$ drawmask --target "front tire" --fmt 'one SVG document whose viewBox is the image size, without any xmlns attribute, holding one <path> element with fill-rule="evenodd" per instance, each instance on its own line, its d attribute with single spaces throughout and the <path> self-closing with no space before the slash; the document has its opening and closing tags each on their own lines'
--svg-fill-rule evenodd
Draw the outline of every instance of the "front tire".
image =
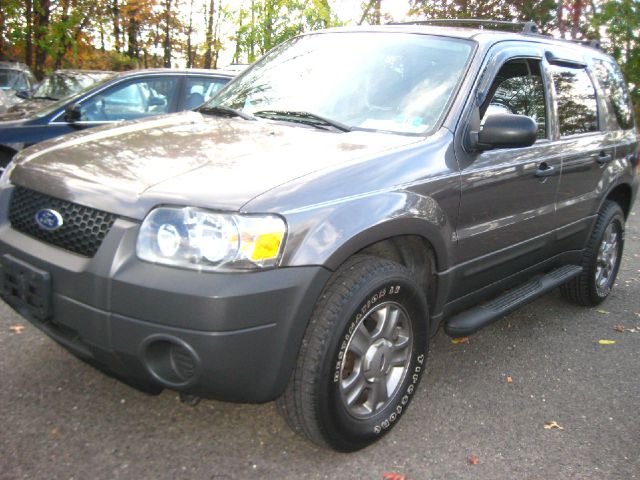
<svg viewBox="0 0 640 480">
<path fill-rule="evenodd" d="M 582 264 L 583 272 L 571 281 L 561 287 L 561 293 L 570 300 L 584 306 L 595 306 L 603 302 L 608 296 L 615 282 L 623 253 L 625 220 L 621 207 L 616 202 L 606 201 L 598 215 L 589 240 L 583 254 Z"/>
<path fill-rule="evenodd" d="M 355 256 L 334 273 L 316 305 L 302 343 L 297 363 L 285 392 L 277 402 L 279 410 L 293 430 L 319 445 L 342 451 L 358 450 L 378 440 L 394 426 L 412 398 L 425 367 L 428 343 L 427 336 L 429 319 L 425 296 L 407 269 L 395 262 L 366 256 Z"/>
</svg>

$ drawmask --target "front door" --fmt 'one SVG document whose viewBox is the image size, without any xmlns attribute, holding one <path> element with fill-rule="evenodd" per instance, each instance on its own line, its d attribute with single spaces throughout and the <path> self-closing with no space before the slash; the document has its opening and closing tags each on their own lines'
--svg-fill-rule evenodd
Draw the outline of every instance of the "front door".
<svg viewBox="0 0 640 480">
<path fill-rule="evenodd" d="M 499 149 L 470 154 L 461 160 L 461 197 L 457 232 L 458 244 L 456 260 L 460 267 L 454 298 L 495 282 L 544 260 L 548 253 L 550 239 L 557 225 L 555 202 L 561 167 L 561 150 L 557 142 L 552 142 L 549 112 L 551 108 L 548 92 L 548 85 L 543 74 L 542 58 L 508 58 L 495 74 L 485 100 L 479 108 L 481 120 L 497 112 L 531 116 L 538 125 L 538 139 L 534 145 L 524 148 Z"/>
</svg>

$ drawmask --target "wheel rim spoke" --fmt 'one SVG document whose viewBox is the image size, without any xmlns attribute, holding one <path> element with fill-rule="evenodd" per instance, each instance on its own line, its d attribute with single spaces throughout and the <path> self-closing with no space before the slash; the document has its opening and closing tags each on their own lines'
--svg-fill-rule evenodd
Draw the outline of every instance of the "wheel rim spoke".
<svg viewBox="0 0 640 480">
<path fill-rule="evenodd" d="M 361 396 L 364 390 L 366 385 L 366 381 L 363 375 L 359 371 L 354 373 L 351 377 L 341 382 L 341 386 L 346 397 L 347 405 L 353 405 L 356 400 Z"/>
<path fill-rule="evenodd" d="M 369 396 L 367 400 L 367 404 L 371 412 L 373 412 L 379 409 L 378 407 L 382 402 L 382 404 L 386 403 L 389 397 L 387 389 L 387 386 L 385 381 L 380 380 L 372 384 L 369 390 Z"/>
<path fill-rule="evenodd" d="M 353 334 L 348 350 L 353 351 L 356 355 L 360 357 L 364 356 L 371 345 L 372 344 L 372 340 L 371 336 L 367 330 L 364 325 L 360 324 Z"/>
</svg>

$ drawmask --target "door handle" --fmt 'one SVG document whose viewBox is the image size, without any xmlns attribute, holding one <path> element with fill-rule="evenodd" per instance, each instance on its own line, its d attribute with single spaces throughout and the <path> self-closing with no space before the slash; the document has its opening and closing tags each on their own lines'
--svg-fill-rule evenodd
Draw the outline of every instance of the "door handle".
<svg viewBox="0 0 640 480">
<path fill-rule="evenodd" d="M 597 162 L 600 165 L 604 165 L 609 163 L 613 160 L 613 156 L 604 152 L 601 152 L 598 157 Z"/>
<path fill-rule="evenodd" d="M 542 162 L 538 167 L 534 175 L 538 178 L 544 178 L 549 177 L 555 175 L 557 171 L 555 166 L 549 166 L 546 162 Z"/>
</svg>

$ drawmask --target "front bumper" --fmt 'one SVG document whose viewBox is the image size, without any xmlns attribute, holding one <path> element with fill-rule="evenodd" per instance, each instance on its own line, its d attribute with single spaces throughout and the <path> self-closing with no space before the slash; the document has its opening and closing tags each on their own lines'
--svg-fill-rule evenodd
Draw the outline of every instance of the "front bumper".
<svg viewBox="0 0 640 480">
<path fill-rule="evenodd" d="M 331 272 L 321 267 L 284 268 L 259 272 L 230 274 L 196 272 L 141 262 L 134 256 L 138 223 L 118 218 L 95 257 L 86 258 L 39 241 L 12 229 L 3 210 L 0 214 L 0 258 L 11 259 L 49 274 L 51 314 L 42 320 L 20 301 L 3 291 L 3 298 L 31 322 L 76 355 L 101 369 L 134 385 L 151 390 L 165 387 L 206 397 L 238 402 L 264 402 L 276 398 L 284 389 L 296 360 L 301 340 L 313 307 Z M 0 191 L 0 205 L 8 205 L 8 190 Z"/>
</svg>

